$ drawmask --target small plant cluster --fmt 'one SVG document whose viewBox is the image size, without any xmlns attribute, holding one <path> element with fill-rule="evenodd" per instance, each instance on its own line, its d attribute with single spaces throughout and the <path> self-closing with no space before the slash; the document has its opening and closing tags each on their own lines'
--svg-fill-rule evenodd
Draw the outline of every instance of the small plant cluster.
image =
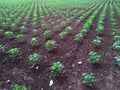
<svg viewBox="0 0 120 90">
<path fill-rule="evenodd" d="M 91 51 L 89 54 L 89 58 L 88 61 L 92 64 L 98 63 L 100 61 L 101 55 L 100 55 L 95 52 Z"/>
<path fill-rule="evenodd" d="M 42 20 L 41 25 L 43 29 L 47 29 L 48 25 L 44 20 L 43 22 Z"/>
<path fill-rule="evenodd" d="M 31 88 L 29 87 L 27 87 L 23 85 L 13 84 L 11 88 L 13 89 L 11 90 L 31 90 Z"/>
<path fill-rule="evenodd" d="M 27 32 L 27 28 L 25 26 L 21 26 L 20 29 L 21 33 L 26 33 Z"/>
<path fill-rule="evenodd" d="M 18 42 L 23 42 L 25 38 L 25 35 L 23 34 L 17 34 L 15 37 Z"/>
<path fill-rule="evenodd" d="M 106 13 L 107 9 L 107 4 L 105 4 L 105 6 L 101 14 L 99 19 L 98 24 L 96 31 L 98 35 L 102 35 L 104 30 L 104 25 L 103 27 L 104 22 L 107 12 Z"/>
<path fill-rule="evenodd" d="M 1 29 L 0 30 L 0 37 L 2 37 L 4 33 L 3 31 L 5 30 Z"/>
<path fill-rule="evenodd" d="M 54 76 L 56 77 L 57 75 L 58 77 L 61 72 L 63 68 L 63 64 L 59 62 L 53 62 L 50 68 L 51 72 L 53 75 Z"/>
<path fill-rule="evenodd" d="M 100 39 L 102 38 L 97 36 L 93 41 L 93 43 L 95 46 L 99 46 L 101 42 L 102 39 Z"/>
<path fill-rule="evenodd" d="M 115 14 L 114 9 L 112 4 L 110 4 L 110 21 L 113 28 L 115 28 L 117 23 L 115 22 L 117 22 L 115 18 Z"/>
<path fill-rule="evenodd" d="M 49 40 L 45 43 L 45 47 L 50 51 L 54 49 L 56 44 L 56 41 L 54 40 Z"/>
<path fill-rule="evenodd" d="M 116 56 L 115 58 L 116 62 L 117 65 L 120 66 L 120 56 Z"/>
<path fill-rule="evenodd" d="M 70 34 L 72 30 L 73 30 L 71 26 L 69 26 L 65 28 L 65 31 L 60 33 L 59 35 L 61 39 L 65 39 L 68 34 Z"/>
<path fill-rule="evenodd" d="M 65 32 L 61 32 L 59 35 L 61 39 L 65 39 L 68 34 L 66 31 Z"/>
<path fill-rule="evenodd" d="M 19 48 L 13 48 L 11 49 L 6 52 L 9 56 L 13 58 L 17 56 L 18 55 L 20 51 Z"/>
<path fill-rule="evenodd" d="M 31 32 L 34 36 L 37 36 L 38 34 L 38 30 L 36 29 L 32 29 Z"/>
<path fill-rule="evenodd" d="M 91 9 L 82 14 L 79 18 L 80 21 L 83 21 L 94 9 L 99 5 L 97 5 L 93 7 L 91 5 Z"/>
<path fill-rule="evenodd" d="M 38 60 L 40 60 L 41 55 L 37 53 L 36 53 L 29 55 L 28 59 L 29 57 L 29 63 L 34 65 L 37 61 L 38 63 Z"/>
<path fill-rule="evenodd" d="M 44 32 L 44 36 L 47 38 L 50 38 L 52 34 L 52 31 L 51 30 L 47 30 Z"/>
<path fill-rule="evenodd" d="M 115 64 L 119 66 L 120 66 L 120 55 L 119 57 L 120 51 L 120 40 L 119 31 L 116 26 L 117 23 L 116 22 L 115 15 L 114 8 L 115 7 L 116 10 L 119 15 L 120 15 L 120 10 L 116 3 L 114 3 L 114 7 L 113 6 L 113 4 L 110 4 L 110 19 L 112 26 L 113 30 L 112 28 L 113 32 L 112 33 L 114 41 L 115 41 L 112 47 L 113 47 L 114 50 L 116 50 L 118 55 L 115 57 L 114 56 L 115 62 Z"/>
<path fill-rule="evenodd" d="M 54 31 L 58 31 L 59 30 L 59 26 L 57 25 L 56 25 L 52 28 L 54 28 Z"/>
<path fill-rule="evenodd" d="M 83 83 L 84 83 L 89 86 L 93 86 L 93 82 L 94 84 L 97 80 L 95 78 L 94 74 L 92 72 L 89 74 L 85 74 L 87 73 L 83 74 Z"/>
<path fill-rule="evenodd" d="M 13 39 L 14 37 L 14 35 L 12 31 L 6 31 L 4 34 L 4 36 L 8 39 Z"/>
<path fill-rule="evenodd" d="M 0 45 L 0 53 L 4 53 L 5 51 L 5 45 Z"/>
<path fill-rule="evenodd" d="M 120 41 L 115 41 L 114 45 L 113 43 L 113 48 L 119 52 L 120 52 Z"/>
<path fill-rule="evenodd" d="M 78 42 L 82 42 L 83 38 L 87 36 L 85 35 L 89 32 L 91 25 L 92 27 L 93 21 L 98 14 L 100 9 L 102 8 L 102 6 L 101 4 L 97 10 L 94 10 L 96 11 L 92 14 L 94 15 L 91 15 L 84 25 L 82 30 L 81 30 L 79 34 L 77 34 L 74 36 L 74 40 Z"/>
<path fill-rule="evenodd" d="M 38 39 L 40 38 L 36 37 L 32 37 L 30 40 L 30 44 L 33 46 L 37 46 L 39 44 L 39 40 Z"/>
</svg>

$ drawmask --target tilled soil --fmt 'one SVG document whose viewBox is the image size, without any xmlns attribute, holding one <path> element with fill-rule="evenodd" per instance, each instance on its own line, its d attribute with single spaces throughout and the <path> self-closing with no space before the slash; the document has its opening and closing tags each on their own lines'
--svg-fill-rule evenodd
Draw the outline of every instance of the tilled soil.
<svg viewBox="0 0 120 90">
<path fill-rule="evenodd" d="M 45 42 L 49 39 L 45 39 L 43 35 L 44 29 L 43 31 L 41 25 L 37 25 L 34 27 L 31 26 L 31 22 L 29 20 L 28 26 L 28 32 L 24 35 L 26 35 L 25 42 L 23 43 L 19 43 L 15 40 L 7 40 L 6 38 L 2 37 L 0 41 L 1 44 L 6 44 L 8 50 L 9 49 L 15 47 L 19 47 L 21 51 L 21 52 L 16 58 L 12 59 L 7 56 L 9 55 L 4 54 L 0 54 L 1 61 L 0 64 L 0 90 L 4 90 L 5 89 L 10 90 L 12 84 L 17 83 L 21 85 L 31 86 L 32 90 L 120 90 L 119 79 L 119 74 L 120 68 L 115 65 L 115 59 L 114 61 L 115 54 L 114 50 L 111 47 L 114 42 L 112 38 L 111 31 L 112 33 L 111 25 L 109 19 L 109 10 L 108 8 L 107 13 L 107 14 L 104 25 L 105 26 L 105 30 L 102 37 L 102 42 L 100 46 L 96 48 L 93 44 L 92 42 L 95 38 L 97 35 L 95 30 L 97 27 L 98 20 L 102 10 L 100 10 L 99 14 L 95 19 L 86 37 L 81 44 L 79 43 L 74 42 L 74 35 L 75 35 L 81 30 L 83 26 L 85 21 L 80 23 L 79 25 L 74 24 L 76 20 L 74 20 L 67 26 L 71 25 L 73 28 L 73 30 L 71 34 L 67 36 L 65 40 L 60 39 L 59 34 L 60 32 L 64 31 L 65 27 L 60 27 L 60 30 L 57 32 L 53 31 L 51 37 L 49 38 L 57 41 L 57 43 L 56 48 L 54 52 L 48 52 L 48 51 L 44 46 L 44 42 Z M 54 62 L 55 61 L 59 61 L 64 64 L 64 68 L 62 73 L 59 78 L 54 78 L 51 74 L 49 69 L 52 62 Z M 93 87 L 89 87 L 83 84 L 83 78 L 82 74 L 85 73 L 91 73 L 89 72 L 94 72 L 97 80 Z M 102 55 L 101 61 L 96 65 L 92 65 L 87 61 L 88 57 L 88 53 L 91 51 L 95 51 L 100 54 Z M 29 31 L 33 28 L 35 28 L 39 30 L 38 34 L 39 38 L 39 44 L 37 47 L 33 47 L 28 43 L 29 39 L 33 36 Z M 30 68 L 31 66 L 28 61 L 28 56 L 32 53 L 39 53 L 41 56 L 41 60 L 35 66 L 39 68 L 38 69 L 32 68 Z M 54 83 L 50 88 L 49 85 L 50 79 L 54 81 Z M 82 62 L 82 64 L 78 64 L 78 62 Z M 10 83 L 7 83 L 8 80 L 10 80 Z M 51 29 L 52 25 L 48 27 Z M 15 34 L 19 33 L 20 32 L 15 32 Z M 87 19 L 90 15 L 86 18 L 87 21 Z"/>
</svg>

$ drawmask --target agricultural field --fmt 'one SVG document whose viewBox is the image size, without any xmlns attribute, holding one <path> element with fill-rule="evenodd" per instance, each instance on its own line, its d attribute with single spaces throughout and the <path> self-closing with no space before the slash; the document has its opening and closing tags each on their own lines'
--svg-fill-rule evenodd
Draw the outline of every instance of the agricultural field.
<svg viewBox="0 0 120 90">
<path fill-rule="evenodd" d="M 0 0 L 0 90 L 120 90 L 120 0 Z"/>
</svg>

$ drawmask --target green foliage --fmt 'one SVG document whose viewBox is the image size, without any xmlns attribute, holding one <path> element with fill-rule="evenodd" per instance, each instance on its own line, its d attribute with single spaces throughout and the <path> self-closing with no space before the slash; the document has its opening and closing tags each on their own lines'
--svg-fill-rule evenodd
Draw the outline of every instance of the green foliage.
<svg viewBox="0 0 120 90">
<path fill-rule="evenodd" d="M 68 32 L 61 32 L 59 35 L 61 39 L 65 39 L 68 34 Z"/>
<path fill-rule="evenodd" d="M 17 29 L 17 25 L 14 23 L 13 22 L 10 26 L 12 30 L 13 30 Z"/>
<path fill-rule="evenodd" d="M 65 30 L 68 34 L 69 33 L 72 31 L 72 27 L 70 26 L 69 26 L 65 28 Z"/>
<path fill-rule="evenodd" d="M 25 26 L 21 26 L 20 29 L 22 33 L 26 33 L 27 29 Z"/>
<path fill-rule="evenodd" d="M 120 41 L 116 41 L 113 45 L 113 48 L 118 51 L 120 51 Z"/>
<path fill-rule="evenodd" d="M 93 40 L 93 44 L 97 46 L 100 45 L 102 39 L 100 39 L 102 38 L 97 36 L 96 39 Z"/>
<path fill-rule="evenodd" d="M 3 29 L 0 29 L 0 37 L 4 34 Z"/>
<path fill-rule="evenodd" d="M 12 84 L 12 90 L 31 90 L 30 87 L 27 87 L 23 85 L 14 84 L 13 86 Z"/>
<path fill-rule="evenodd" d="M 32 64 L 36 62 L 40 59 L 40 55 L 37 53 L 36 53 L 29 55 L 28 59 L 29 57 L 29 62 Z"/>
<path fill-rule="evenodd" d="M 13 48 L 9 50 L 6 52 L 10 57 L 16 57 L 19 53 L 20 52 L 19 48 Z"/>
<path fill-rule="evenodd" d="M 66 21 L 62 21 L 61 25 L 63 26 L 63 27 L 67 25 Z"/>
<path fill-rule="evenodd" d="M 63 67 L 62 63 L 58 62 L 53 62 L 50 68 L 51 72 L 53 75 L 54 76 L 56 77 L 57 75 L 58 77 L 61 72 L 63 68 Z"/>
<path fill-rule="evenodd" d="M 91 24 L 92 26 L 92 22 L 89 18 L 88 21 L 85 23 L 83 28 L 87 30 L 88 31 L 89 31 Z"/>
<path fill-rule="evenodd" d="M 81 30 L 80 34 L 81 33 L 83 37 L 85 37 L 88 31 L 85 29 Z"/>
<path fill-rule="evenodd" d="M 59 30 L 59 26 L 57 25 L 56 25 L 52 28 L 54 28 L 54 31 L 58 31 Z"/>
<path fill-rule="evenodd" d="M 119 67 L 120 65 L 120 56 L 116 56 L 118 57 L 115 57 L 116 63 Z"/>
<path fill-rule="evenodd" d="M 25 35 L 23 34 L 19 34 L 15 36 L 16 38 L 19 42 L 23 42 L 25 38 Z"/>
<path fill-rule="evenodd" d="M 98 63 L 100 61 L 101 55 L 100 55 L 95 52 L 91 51 L 89 54 L 89 58 L 88 61 L 92 64 Z"/>
<path fill-rule="evenodd" d="M 44 32 L 44 36 L 47 38 L 50 38 L 51 34 L 52 34 L 51 30 L 47 30 Z"/>
<path fill-rule="evenodd" d="M 102 35 L 102 34 L 104 30 L 104 26 L 100 25 L 99 24 L 96 30 L 98 35 Z"/>
<path fill-rule="evenodd" d="M 30 44 L 34 46 L 38 45 L 38 37 L 34 37 L 30 39 Z"/>
<path fill-rule="evenodd" d="M 84 83 L 89 86 L 93 86 L 93 83 L 97 81 L 96 80 L 95 77 L 93 73 L 89 73 L 91 74 L 84 74 L 83 77 L 83 83 Z"/>
<path fill-rule="evenodd" d="M 74 41 L 78 42 L 82 42 L 83 38 L 83 36 L 80 32 L 78 35 L 77 33 L 74 37 Z"/>
<path fill-rule="evenodd" d="M 37 25 L 38 23 L 39 22 L 35 21 L 31 24 L 33 25 Z"/>
<path fill-rule="evenodd" d="M 5 51 L 5 45 L 0 45 L 0 52 L 4 53 Z"/>
<path fill-rule="evenodd" d="M 32 29 L 31 32 L 33 35 L 37 35 L 38 34 L 38 30 L 36 29 Z"/>
<path fill-rule="evenodd" d="M 120 40 L 120 36 L 119 35 L 115 35 L 113 39 L 116 41 L 119 41 Z"/>
<path fill-rule="evenodd" d="M 54 40 L 49 40 L 45 43 L 45 47 L 49 50 L 53 50 L 55 47 L 56 41 Z"/>
<path fill-rule="evenodd" d="M 41 25 L 43 29 L 45 29 L 49 26 L 45 23 L 41 23 L 43 24 Z"/>
<path fill-rule="evenodd" d="M 5 37 L 9 39 L 12 39 L 14 36 L 13 32 L 9 31 L 8 31 L 4 33 Z"/>
<path fill-rule="evenodd" d="M 8 22 L 2 22 L 2 27 L 3 25 L 6 29 L 9 25 L 9 23 Z"/>
</svg>

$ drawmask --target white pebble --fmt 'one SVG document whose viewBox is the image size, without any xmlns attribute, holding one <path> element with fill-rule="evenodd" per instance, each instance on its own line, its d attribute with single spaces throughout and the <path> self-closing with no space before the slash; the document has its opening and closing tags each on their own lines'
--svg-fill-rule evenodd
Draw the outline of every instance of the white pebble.
<svg viewBox="0 0 120 90">
<path fill-rule="evenodd" d="M 80 65 L 83 63 L 80 61 L 77 63 Z"/>
<path fill-rule="evenodd" d="M 53 80 L 50 80 L 49 86 L 51 87 L 53 84 Z"/>
</svg>

